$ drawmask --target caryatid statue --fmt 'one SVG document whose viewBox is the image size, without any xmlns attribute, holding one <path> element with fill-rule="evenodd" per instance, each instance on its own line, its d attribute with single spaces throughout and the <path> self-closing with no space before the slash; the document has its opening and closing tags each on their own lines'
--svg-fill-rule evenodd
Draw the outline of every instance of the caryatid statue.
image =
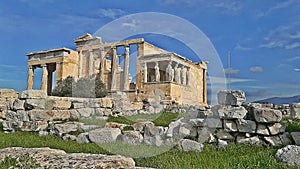
<svg viewBox="0 0 300 169">
<path fill-rule="evenodd" d="M 172 61 L 170 61 L 166 69 L 166 80 L 172 82 L 174 78 L 174 71 L 172 67 Z"/>
<path fill-rule="evenodd" d="M 154 66 L 155 72 L 155 81 L 158 82 L 160 81 L 160 73 L 158 63 L 159 62 L 155 62 L 155 68 Z"/>
</svg>

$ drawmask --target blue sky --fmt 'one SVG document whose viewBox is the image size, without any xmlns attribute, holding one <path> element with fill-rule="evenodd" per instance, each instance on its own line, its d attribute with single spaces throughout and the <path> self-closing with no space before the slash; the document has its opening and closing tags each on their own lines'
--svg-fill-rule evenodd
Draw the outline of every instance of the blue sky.
<svg viewBox="0 0 300 169">
<path fill-rule="evenodd" d="M 131 14 L 143 12 L 159 12 L 178 16 L 193 24 L 205 34 L 214 46 L 226 70 L 227 68 L 227 55 L 229 49 L 231 53 L 232 77 L 231 88 L 246 90 L 249 101 L 276 96 L 290 96 L 300 94 L 300 1 L 296 0 L 263 0 L 212 0 L 208 1 L 202 0 L 167 0 L 163 1 L 155 0 L 150 1 L 142 0 L 137 1 L 133 0 L 121 1 L 113 0 L 109 1 L 89 0 L 84 1 L 74 0 L 35 0 L 12 0 L 8 1 L 0 0 L 0 7 L 0 88 L 13 88 L 18 91 L 26 89 L 27 70 L 25 53 L 59 47 L 75 48 L 74 39 L 86 33 L 93 33 L 106 24 L 120 17 Z M 144 35 L 146 40 L 169 51 L 173 51 L 187 57 L 193 57 L 194 53 L 184 45 L 167 37 Z"/>
</svg>

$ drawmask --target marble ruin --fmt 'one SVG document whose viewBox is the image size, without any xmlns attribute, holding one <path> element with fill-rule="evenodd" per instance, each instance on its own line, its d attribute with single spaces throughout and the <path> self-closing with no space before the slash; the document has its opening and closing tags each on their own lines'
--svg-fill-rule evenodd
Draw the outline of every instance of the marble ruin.
<svg viewBox="0 0 300 169">
<path fill-rule="evenodd" d="M 126 40 L 117 42 L 107 43 L 103 43 L 100 37 L 94 37 L 88 33 L 74 40 L 76 47 L 76 51 L 66 48 L 59 48 L 28 53 L 28 90 L 33 89 L 34 75 L 35 68 L 42 68 L 42 77 L 41 90 L 47 91 L 50 96 L 52 91 L 53 72 L 56 72 L 56 83 L 61 79 L 71 76 L 77 79 L 100 73 L 100 77 L 110 93 L 121 91 L 126 93 L 130 101 L 137 102 L 154 97 L 158 97 L 160 101 L 169 104 L 173 103 L 206 106 L 207 104 L 207 95 L 206 82 L 207 66 L 206 62 L 194 63 L 186 58 L 174 53 L 163 50 L 147 42 L 142 38 Z M 132 57 L 131 46 L 136 46 L 137 49 L 135 70 L 135 83 L 130 73 L 130 57 Z"/>
</svg>

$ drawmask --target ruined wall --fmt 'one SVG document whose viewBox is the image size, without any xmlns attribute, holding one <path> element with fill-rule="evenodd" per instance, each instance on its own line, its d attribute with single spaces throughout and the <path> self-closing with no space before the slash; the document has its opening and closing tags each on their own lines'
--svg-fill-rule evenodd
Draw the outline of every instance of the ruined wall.
<svg viewBox="0 0 300 169">
<path fill-rule="evenodd" d="M 63 57 L 62 72 L 62 79 L 64 79 L 69 76 L 76 77 L 78 77 L 78 62 L 79 56 L 77 52 L 75 51 L 70 51 L 70 54 L 68 55 Z"/>
</svg>

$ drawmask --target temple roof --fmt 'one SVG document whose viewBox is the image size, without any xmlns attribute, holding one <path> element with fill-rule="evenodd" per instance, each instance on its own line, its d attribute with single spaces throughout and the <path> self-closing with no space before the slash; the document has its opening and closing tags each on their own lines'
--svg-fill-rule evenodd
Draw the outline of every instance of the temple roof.
<svg viewBox="0 0 300 169">
<path fill-rule="evenodd" d="M 69 52 L 74 50 L 67 48 L 63 47 L 61 48 L 57 48 L 46 50 L 45 50 L 34 52 L 27 53 L 26 55 L 29 56 L 37 54 L 42 54 L 54 52 L 61 51 L 65 51 Z"/>
</svg>

